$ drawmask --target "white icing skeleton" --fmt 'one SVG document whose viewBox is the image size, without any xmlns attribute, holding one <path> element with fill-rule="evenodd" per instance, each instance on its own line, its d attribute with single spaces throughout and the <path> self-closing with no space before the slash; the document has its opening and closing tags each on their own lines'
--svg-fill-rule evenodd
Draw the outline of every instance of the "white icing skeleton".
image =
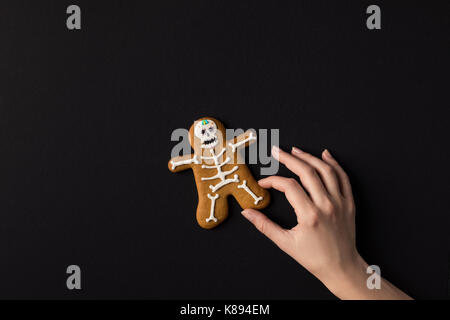
<svg viewBox="0 0 450 320">
<path fill-rule="evenodd" d="M 211 166 L 202 165 L 202 168 L 207 168 L 216 169 L 218 173 L 213 176 L 209 177 L 202 177 L 201 179 L 202 181 L 219 179 L 221 180 L 218 184 L 214 185 L 210 185 L 209 187 L 214 193 L 223 186 L 233 182 L 239 182 L 237 173 L 233 178 L 226 179 L 226 176 L 238 170 L 238 166 L 234 166 L 231 170 L 223 172 L 221 168 L 224 164 L 228 163 L 230 159 L 229 156 L 223 163 L 219 164 L 219 159 L 225 151 L 225 147 L 218 155 L 215 156 L 214 149 L 210 149 L 212 156 L 210 157 L 200 157 L 203 159 L 213 160 L 215 165 Z"/>
<path fill-rule="evenodd" d="M 209 195 L 211 194 L 207 194 L 207 197 L 212 200 L 211 201 L 210 215 L 207 219 L 206 217 L 206 222 L 208 222 L 212 221 L 217 222 L 217 218 L 214 217 L 215 202 L 219 195 L 217 194 L 214 196 Z"/>
<path fill-rule="evenodd" d="M 216 134 L 217 132 L 217 128 L 216 124 L 212 121 L 205 120 L 197 123 L 195 127 L 194 132 L 195 136 L 199 138 L 201 142 L 201 147 L 204 148 L 213 148 L 217 145 L 218 141 L 218 138 Z"/>
<path fill-rule="evenodd" d="M 246 180 L 245 181 L 244 179 L 242 184 L 237 186 L 237 188 L 241 189 L 243 188 L 246 192 L 250 194 L 255 201 L 254 202 L 255 205 L 257 205 L 259 201 L 263 200 L 263 197 L 258 197 L 248 188 Z"/>
<path fill-rule="evenodd" d="M 194 154 L 194 155 L 191 159 L 176 161 L 171 160 L 170 162 L 172 166 L 172 170 L 176 168 L 176 167 L 182 165 L 195 163 L 193 164 L 198 164 L 200 163 L 197 158 L 197 155 Z"/>
<path fill-rule="evenodd" d="M 227 141 L 222 144 L 222 138 L 219 134 L 224 130 L 222 124 L 219 131 L 217 124 L 213 120 L 204 118 L 195 123 L 193 130 L 194 137 L 201 143 L 195 145 L 199 148 L 193 146 L 194 152 L 189 159 L 182 157 L 177 157 L 171 160 L 169 167 L 174 171 L 184 170 L 184 168 L 189 167 L 196 171 L 201 181 L 210 182 L 208 186 L 211 192 L 206 194 L 209 201 L 209 216 L 206 217 L 206 207 L 203 201 L 201 212 L 202 219 L 206 224 L 199 222 L 206 229 L 212 222 L 215 225 L 220 222 L 218 217 L 215 215 L 216 205 L 216 201 L 226 201 L 226 196 L 230 191 L 226 191 L 224 198 L 221 198 L 218 193 L 225 186 L 235 183 L 236 189 L 243 189 L 253 200 L 253 204 L 259 208 L 258 204 L 263 201 L 262 206 L 266 206 L 269 200 L 265 201 L 263 195 L 259 196 L 252 191 L 244 179 L 240 185 L 239 175 L 244 173 L 238 171 L 241 167 L 238 165 L 230 166 L 227 171 L 222 168 L 232 163 L 232 159 L 238 159 L 236 152 L 240 146 L 258 138 L 251 131 L 246 138 L 245 134 L 235 139 L 235 143 Z M 243 195 L 239 195 L 231 191 L 235 198 L 243 199 Z M 263 190 L 259 187 L 257 192 L 265 192 L 264 194 L 269 195 Z M 252 181 L 251 185 L 256 185 L 254 180 L 250 175 Z M 243 171 L 248 173 L 248 168 L 243 168 Z M 197 170 L 198 167 L 209 170 Z M 249 174 L 245 172 L 244 177 L 249 176 Z M 212 172 L 207 176 L 205 172 Z"/>
<path fill-rule="evenodd" d="M 249 137 L 237 143 L 233 144 L 234 143 L 229 143 L 229 145 L 232 149 L 232 152 L 235 152 L 238 147 L 245 144 L 245 143 L 250 141 L 252 140 L 256 140 L 256 137 L 252 134 L 254 133 L 250 132 Z"/>
<path fill-rule="evenodd" d="M 202 168 L 215 169 L 218 171 L 215 175 L 208 177 L 201 177 L 201 181 L 221 179 L 221 181 L 214 185 L 210 185 L 209 188 L 214 192 L 215 192 L 224 186 L 231 183 L 239 183 L 239 178 L 238 174 L 234 174 L 233 178 L 225 178 L 229 175 L 238 170 L 238 166 L 234 166 L 231 170 L 224 171 L 220 168 L 229 162 L 231 158 L 227 157 L 221 164 L 219 160 L 227 149 L 224 148 L 216 155 L 213 148 L 217 145 L 218 139 L 216 134 L 217 130 L 216 124 L 211 120 L 205 120 L 199 122 L 196 126 L 194 132 L 196 136 L 201 140 L 201 147 L 205 149 L 209 149 L 211 156 L 201 156 L 201 159 L 214 161 L 214 165 L 202 165 Z M 229 143 L 233 153 L 236 152 L 237 148 L 249 141 L 256 140 L 256 138 L 251 131 L 249 137 L 241 141 L 234 144 L 233 143 Z M 237 188 L 241 189 L 242 188 L 253 197 L 255 205 L 264 198 L 262 197 L 258 197 L 247 187 L 245 179 L 242 185 L 238 185 Z M 217 220 L 214 216 L 214 209 L 215 201 L 219 195 L 213 197 L 208 194 L 208 198 L 212 200 L 211 207 L 211 211 L 210 215 L 206 220 L 206 222 L 212 221 L 217 222 Z M 191 160 L 196 159 L 197 155 L 195 155 Z"/>
</svg>

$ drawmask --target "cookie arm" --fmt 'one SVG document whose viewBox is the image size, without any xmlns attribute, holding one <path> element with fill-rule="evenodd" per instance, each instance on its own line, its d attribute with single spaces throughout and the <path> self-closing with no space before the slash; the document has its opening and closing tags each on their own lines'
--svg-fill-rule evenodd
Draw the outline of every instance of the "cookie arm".
<svg viewBox="0 0 450 320">
<path fill-rule="evenodd" d="M 228 140 L 228 144 L 231 148 L 233 153 L 234 152 L 239 148 L 242 147 L 246 147 L 253 143 L 257 140 L 256 134 L 255 132 L 251 130 L 247 130 L 246 132 L 233 139 L 229 141 Z"/>
<path fill-rule="evenodd" d="M 175 172 L 183 171 L 191 168 L 193 163 L 194 164 L 199 164 L 200 162 L 196 154 L 190 154 L 190 155 L 174 157 L 168 163 L 168 167 L 170 171 Z"/>
</svg>

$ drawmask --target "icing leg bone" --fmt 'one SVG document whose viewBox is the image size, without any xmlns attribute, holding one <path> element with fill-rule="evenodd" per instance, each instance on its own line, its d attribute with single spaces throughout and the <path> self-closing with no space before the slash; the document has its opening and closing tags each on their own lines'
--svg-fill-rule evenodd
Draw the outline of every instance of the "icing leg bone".
<svg viewBox="0 0 450 320">
<path fill-rule="evenodd" d="M 176 167 L 181 165 L 195 163 L 193 164 L 198 164 L 200 163 L 198 159 L 196 154 L 190 159 L 178 161 L 171 161 L 172 166 L 172 170 L 176 168 Z"/>
<path fill-rule="evenodd" d="M 237 188 L 241 189 L 243 188 L 246 192 L 250 194 L 255 201 L 254 202 L 255 205 L 257 205 L 259 201 L 263 200 L 263 197 L 257 197 L 248 187 L 246 183 L 246 180 L 243 180 L 242 184 L 237 186 Z"/>
<path fill-rule="evenodd" d="M 254 136 L 252 132 L 250 132 L 249 137 L 241 141 L 234 144 L 230 142 L 229 145 L 232 149 L 232 152 L 235 152 L 238 147 L 244 144 L 249 141 L 258 139 Z"/>
<path fill-rule="evenodd" d="M 207 219 L 206 217 L 206 222 L 208 222 L 212 221 L 217 222 L 217 217 L 216 219 L 214 215 L 215 205 L 215 201 L 219 196 L 217 193 L 215 196 L 211 196 L 208 192 L 207 197 L 211 200 L 211 204 L 210 215 Z"/>
</svg>

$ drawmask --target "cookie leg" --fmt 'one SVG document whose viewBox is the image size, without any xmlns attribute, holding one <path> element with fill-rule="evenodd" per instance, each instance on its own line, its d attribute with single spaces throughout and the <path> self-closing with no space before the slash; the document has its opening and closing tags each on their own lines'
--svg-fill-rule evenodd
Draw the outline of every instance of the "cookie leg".
<svg viewBox="0 0 450 320">
<path fill-rule="evenodd" d="M 220 195 L 212 192 L 211 192 L 200 198 L 196 216 L 198 224 L 203 228 L 207 229 L 211 229 L 215 227 L 221 223 L 227 218 L 228 214 L 228 205 L 226 197 Z"/>
</svg>

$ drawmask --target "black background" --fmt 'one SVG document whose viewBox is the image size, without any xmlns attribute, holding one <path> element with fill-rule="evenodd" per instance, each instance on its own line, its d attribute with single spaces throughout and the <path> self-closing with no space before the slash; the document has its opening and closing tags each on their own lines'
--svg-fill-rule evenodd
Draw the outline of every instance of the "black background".
<svg viewBox="0 0 450 320">
<path fill-rule="evenodd" d="M 366 9 L 373 1 L 167 1 L 75 1 L 82 9 L 82 31 L 68 31 L 66 23 L 68 1 L 2 1 L 0 3 L 0 298 L 281 298 L 334 298 L 320 282 L 260 234 L 241 216 L 236 202 L 231 203 L 229 220 L 214 231 L 204 231 L 195 223 L 196 192 L 191 172 L 172 174 L 166 169 L 173 144 L 169 136 L 174 128 L 188 128 L 193 120 L 204 115 L 217 117 L 233 128 L 280 128 L 280 145 L 285 148 L 295 145 L 316 154 L 329 147 L 350 175 L 357 204 L 357 241 L 359 250 L 368 263 L 380 265 L 382 274 L 415 298 L 447 298 L 449 255 L 449 153 L 448 148 L 449 106 L 449 2 L 375 1 L 382 9 L 382 30 L 369 31 L 366 27 Z M 273 202 L 265 212 L 284 227 L 294 226 L 294 214 L 282 195 L 272 191 Z M 66 290 L 66 266 L 77 263 L 82 269 L 82 291 Z M 260 166 L 252 166 L 257 177 Z M 279 175 L 290 175 L 283 167 Z"/>
</svg>

